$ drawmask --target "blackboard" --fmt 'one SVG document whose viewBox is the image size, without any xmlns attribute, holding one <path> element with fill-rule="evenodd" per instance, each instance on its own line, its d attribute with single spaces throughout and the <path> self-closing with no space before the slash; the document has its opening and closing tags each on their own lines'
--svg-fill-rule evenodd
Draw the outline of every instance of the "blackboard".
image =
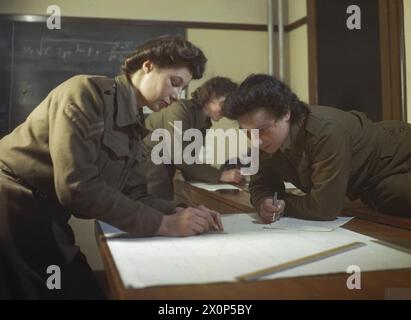
<svg viewBox="0 0 411 320">
<path fill-rule="evenodd" d="M 346 111 L 354 109 L 364 112 L 371 119 L 375 121 L 382 121 L 382 115 L 380 45 L 378 0 L 358 0 L 354 1 L 348 0 L 317 0 L 317 39 L 318 71 L 318 101 L 320 105 L 335 106 Z M 347 7 L 354 3 L 360 7 L 362 16 L 362 26 L 360 30 L 349 30 L 346 25 L 347 14 L 346 13 Z"/>
<path fill-rule="evenodd" d="M 160 26 L 137 26 L 121 20 L 116 21 L 99 19 L 78 19 L 71 21 L 62 21 L 61 29 L 48 30 L 45 22 L 26 22 L 0 19 L 0 137 L 8 133 L 25 120 L 28 115 L 47 95 L 56 86 L 67 79 L 78 74 L 104 75 L 113 77 L 121 72 L 120 67 L 124 57 L 134 50 L 136 46 L 156 36 L 167 34 L 176 34 L 185 35 L 185 29 Z"/>
</svg>

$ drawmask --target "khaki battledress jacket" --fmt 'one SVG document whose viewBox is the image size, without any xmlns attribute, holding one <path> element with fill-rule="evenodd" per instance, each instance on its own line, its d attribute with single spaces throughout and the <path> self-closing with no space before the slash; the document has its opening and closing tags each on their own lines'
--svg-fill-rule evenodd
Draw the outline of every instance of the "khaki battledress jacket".
<svg viewBox="0 0 411 320">
<path fill-rule="evenodd" d="M 147 168 L 146 172 L 149 192 L 169 200 L 173 199 L 173 181 L 175 170 L 179 169 L 186 180 L 197 180 L 214 183 L 218 182 L 221 176 L 221 171 L 207 164 L 188 164 L 184 163 L 178 164 L 174 162 L 174 154 L 173 143 L 171 149 L 171 164 L 154 164 L 151 160 L 150 154 L 154 146 L 160 142 L 152 140 L 152 132 L 157 129 L 163 128 L 168 131 L 173 142 L 174 135 L 181 136 L 188 129 L 196 129 L 200 130 L 204 139 L 206 132 L 212 125 L 210 119 L 204 115 L 201 107 L 197 105 L 191 100 L 181 100 L 174 103 L 158 112 L 150 114 L 147 118 L 145 124 L 150 133 L 145 137 L 144 142 L 146 147 L 147 159 Z M 177 121 L 181 121 L 181 132 L 176 132 L 175 125 Z M 182 151 L 191 142 L 187 141 L 182 141 Z"/>
<path fill-rule="evenodd" d="M 260 165 L 258 173 L 251 178 L 250 185 L 251 201 L 258 211 L 263 200 L 267 198 L 272 198 L 275 191 L 279 192 L 280 198 L 285 199 L 286 205 L 285 214 L 303 219 L 324 220 L 334 219 L 343 207 L 346 195 L 352 200 L 360 198 L 376 209 L 384 212 L 411 216 L 411 125 L 400 121 L 371 122 L 363 113 L 355 111 L 347 112 L 330 107 L 310 106 L 311 113 L 297 123 L 291 125 L 289 134 L 279 151 L 271 155 L 260 151 Z M 289 195 L 284 192 L 284 181 L 289 181 L 307 194 L 304 196 Z"/>
<path fill-rule="evenodd" d="M 110 79 L 106 77 L 79 75 L 66 81 L 54 89 L 33 111 L 24 122 L 8 135 L 0 140 L 0 283 L 0 298 L 95 298 L 100 296 L 91 271 L 75 244 L 73 233 L 67 222 L 72 214 L 81 218 L 99 219 L 133 235 L 144 236 L 155 235 L 160 225 L 164 214 L 172 214 L 176 206 L 174 202 L 161 200 L 147 194 L 143 163 L 143 153 L 142 140 L 147 132 L 144 126 L 144 119 L 133 89 L 125 75 Z M 62 290 L 48 290 L 46 286 L 46 268 L 50 265 L 60 265 L 65 281 Z"/>
<path fill-rule="evenodd" d="M 141 111 L 138 107 L 133 90 L 126 76 L 120 76 L 115 79 L 95 76 L 76 76 L 66 81 L 51 92 L 47 97 L 30 115 L 25 122 L 0 141 L 0 167 L 21 179 L 23 184 L 40 191 L 53 201 L 57 201 L 70 212 L 81 217 L 99 219 L 130 233 L 140 235 L 153 235 L 159 227 L 163 213 L 171 213 L 175 207 L 175 203 L 160 200 L 146 193 L 145 176 L 141 166 L 143 157 L 142 139 L 147 133 Z"/>
</svg>

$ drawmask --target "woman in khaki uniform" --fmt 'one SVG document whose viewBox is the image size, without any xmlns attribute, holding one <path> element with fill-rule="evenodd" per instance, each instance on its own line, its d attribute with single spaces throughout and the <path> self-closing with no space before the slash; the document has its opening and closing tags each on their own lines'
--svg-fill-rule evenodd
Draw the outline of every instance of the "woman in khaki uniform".
<svg viewBox="0 0 411 320">
<path fill-rule="evenodd" d="M 295 94 L 280 81 L 267 75 L 254 75 L 247 78 L 236 92 L 226 98 L 223 113 L 229 118 L 238 120 L 241 128 L 249 129 L 259 129 L 260 164 L 258 173 L 251 178 L 250 185 L 251 200 L 264 222 L 269 222 L 278 219 L 283 211 L 286 215 L 304 219 L 321 220 L 334 220 L 343 207 L 346 194 L 351 200 L 360 199 L 375 209 L 388 214 L 396 214 L 411 217 L 411 125 L 400 121 L 384 121 L 375 123 L 369 120 L 363 113 L 355 111 L 345 112 L 331 107 L 309 106 L 299 100 Z M 304 197 L 284 193 L 284 181 L 289 181 L 306 193 Z M 278 192 L 280 200 L 273 204 L 273 193 Z"/>
<path fill-rule="evenodd" d="M 163 128 L 167 130 L 172 138 L 171 143 L 175 134 L 183 134 L 188 129 L 196 129 L 200 130 L 204 139 L 206 132 L 212 125 L 211 120 L 216 121 L 222 119 L 221 109 L 226 96 L 239 86 L 226 77 L 213 77 L 195 90 L 192 94 L 192 99 L 188 100 L 179 100 L 159 112 L 150 114 L 146 120 L 146 128 L 152 132 L 159 128 Z M 223 182 L 234 183 L 239 183 L 243 180 L 239 169 L 234 169 L 221 171 L 207 164 L 175 164 L 173 155 L 171 158 L 171 164 L 154 164 L 151 160 L 150 156 L 152 149 L 158 142 L 153 140 L 150 133 L 143 139 L 147 150 L 147 167 L 146 174 L 148 183 L 147 186 L 149 193 L 154 194 L 163 199 L 172 200 L 174 192 L 173 180 L 176 169 L 180 170 L 186 180 L 198 180 L 213 183 Z M 176 122 L 181 122 L 181 132 L 175 132 Z M 182 152 L 190 142 L 191 141 L 184 141 L 182 147 Z M 175 154 L 173 148 L 171 148 L 171 155 Z"/>
<path fill-rule="evenodd" d="M 143 236 L 163 235 L 172 236 L 187 236 L 222 227 L 218 214 L 206 208 L 183 208 L 170 201 L 164 201 L 147 194 L 142 165 L 142 139 L 147 132 L 144 127 L 141 107 L 145 105 L 156 112 L 177 100 L 183 88 L 193 79 L 201 78 L 205 67 L 206 59 L 201 50 L 182 38 L 175 36 L 165 36 L 147 42 L 139 47 L 122 65 L 124 74 L 113 79 L 101 76 L 76 76 L 56 87 L 19 127 L 0 141 L 0 284 L 0 298 L 99 298 L 103 296 L 84 257 L 75 245 L 72 231 L 67 223 L 71 214 L 88 219 L 99 219 L 134 235 Z M 47 267 L 57 265 L 61 271 L 61 290 L 49 290 L 47 286 Z"/>
</svg>

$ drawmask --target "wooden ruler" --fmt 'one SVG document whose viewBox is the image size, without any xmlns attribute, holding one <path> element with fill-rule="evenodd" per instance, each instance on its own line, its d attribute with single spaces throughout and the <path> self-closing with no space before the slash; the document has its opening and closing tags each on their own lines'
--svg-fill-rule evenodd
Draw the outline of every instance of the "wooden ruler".
<svg viewBox="0 0 411 320">
<path fill-rule="evenodd" d="M 247 282 L 257 280 L 262 277 L 299 266 L 325 259 L 329 257 L 343 253 L 352 250 L 365 246 L 366 244 L 362 242 L 353 242 L 348 244 L 317 253 L 297 259 L 284 263 L 280 264 L 254 272 L 245 274 L 237 277 L 238 280 Z"/>
</svg>

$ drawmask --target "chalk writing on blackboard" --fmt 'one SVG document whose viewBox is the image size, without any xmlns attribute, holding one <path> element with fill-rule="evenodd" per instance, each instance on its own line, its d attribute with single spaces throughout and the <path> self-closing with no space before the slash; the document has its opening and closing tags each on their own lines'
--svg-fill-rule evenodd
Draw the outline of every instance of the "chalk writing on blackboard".
<svg viewBox="0 0 411 320">
<path fill-rule="evenodd" d="M 24 45 L 22 49 L 24 55 L 29 56 L 56 58 L 64 60 L 83 58 L 87 59 L 92 58 L 103 59 L 109 62 L 122 62 L 125 56 L 132 52 L 136 45 L 136 43 L 131 41 L 121 41 L 117 42 L 101 41 L 78 39 L 63 39 L 41 38 L 39 45 L 36 47 L 29 45 Z"/>
</svg>

